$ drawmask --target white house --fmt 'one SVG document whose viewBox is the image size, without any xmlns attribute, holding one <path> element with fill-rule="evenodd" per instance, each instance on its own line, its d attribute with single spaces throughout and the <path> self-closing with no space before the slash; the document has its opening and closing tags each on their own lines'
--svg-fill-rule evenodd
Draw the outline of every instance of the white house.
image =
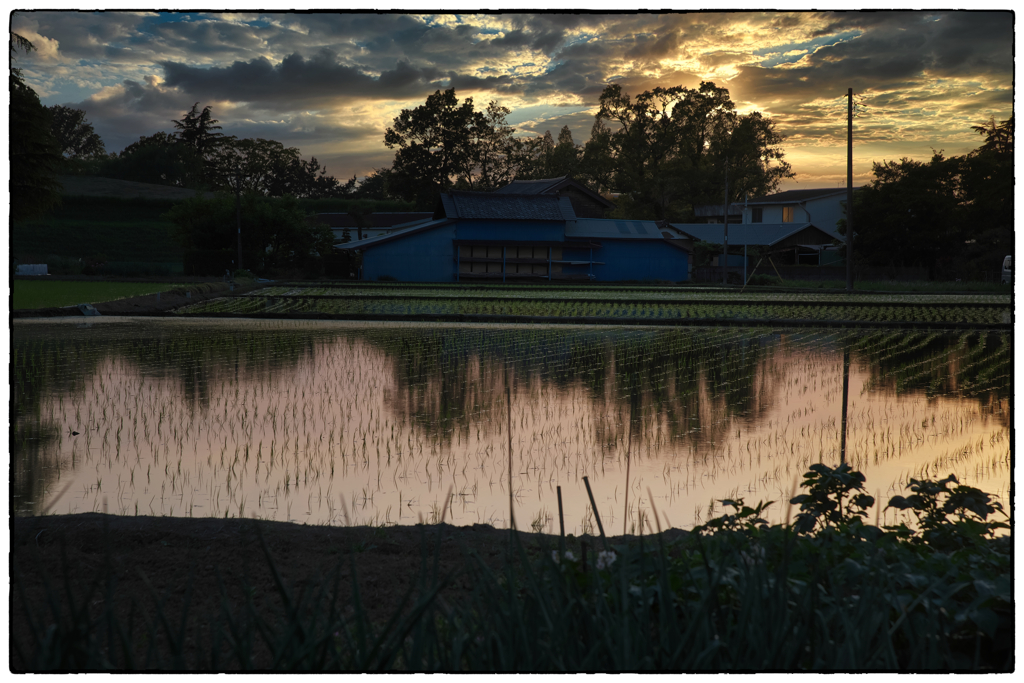
<svg viewBox="0 0 1024 683">
<path fill-rule="evenodd" d="M 846 188 L 825 188 L 790 190 L 730 204 L 729 217 L 730 223 L 778 225 L 786 223 L 801 224 L 810 223 L 826 231 L 835 231 L 837 222 L 845 216 Z M 723 205 L 695 206 L 697 221 L 706 223 L 724 223 Z"/>
</svg>

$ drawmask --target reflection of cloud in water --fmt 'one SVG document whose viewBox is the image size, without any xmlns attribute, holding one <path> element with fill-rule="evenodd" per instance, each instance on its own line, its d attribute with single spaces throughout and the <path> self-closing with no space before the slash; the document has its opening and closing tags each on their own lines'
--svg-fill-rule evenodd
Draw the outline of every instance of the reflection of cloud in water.
<svg viewBox="0 0 1024 683">
<path fill-rule="evenodd" d="M 1009 486 L 1008 359 L 1001 336 L 831 332 L 782 334 L 739 328 L 720 330 L 399 325 L 263 321 L 108 323 L 84 331 L 58 324 L 14 326 L 17 357 L 37 359 L 12 375 L 12 395 L 20 397 L 17 425 L 91 423 L 98 428 L 72 440 L 56 437 L 46 458 L 33 457 L 31 449 L 13 450 L 18 481 L 46 482 L 18 488 L 26 509 L 40 509 L 40 494 L 76 482 L 55 512 L 108 509 L 122 514 L 237 515 L 321 523 L 413 523 L 440 515 L 448 489 L 453 492 L 447 518 L 457 524 L 508 524 L 507 385 L 512 394 L 513 482 L 517 524 L 557 529 L 556 486 L 562 486 L 567 530 L 581 531 L 588 503 L 580 478 L 589 476 L 605 528 L 620 529 L 651 509 L 648 488 L 663 519 L 682 527 L 707 518 L 713 501 L 731 496 L 779 501 L 768 512 L 781 517 L 793 483 L 813 462 L 838 462 L 843 347 L 851 348 L 849 460 L 866 474 L 869 491 L 887 500 L 910 478 L 949 474 L 1005 496 Z M 630 467 L 627 506 L 626 452 Z"/>
</svg>

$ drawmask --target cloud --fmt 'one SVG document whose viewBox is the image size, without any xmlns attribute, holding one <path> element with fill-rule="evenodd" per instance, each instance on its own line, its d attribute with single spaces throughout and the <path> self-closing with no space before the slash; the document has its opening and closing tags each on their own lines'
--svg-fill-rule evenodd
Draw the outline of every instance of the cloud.
<svg viewBox="0 0 1024 683">
<path fill-rule="evenodd" d="M 345 170 L 344 155 L 357 155 L 362 171 L 390 162 L 392 153 L 382 146 L 383 131 L 401 109 L 418 106 L 433 90 L 455 87 L 460 98 L 472 96 L 479 107 L 491 99 L 511 108 L 524 133 L 539 134 L 569 124 L 578 143 L 586 140 L 599 95 L 613 81 L 631 95 L 660 86 L 695 87 L 704 79 L 726 87 L 742 111 L 759 110 L 773 117 L 788 139 L 787 150 L 792 160 L 806 159 L 815 145 L 840 145 L 847 87 L 865 95 L 869 115 L 859 123 L 864 139 L 915 150 L 974 142 L 969 125 L 1011 113 L 1013 88 L 1013 15 L 1009 12 L 829 12 L 547 13 L 431 14 L 355 12 L 254 13 L 16 11 L 11 27 L 37 43 L 38 52 L 18 58 L 18 66 L 48 104 L 78 102 L 112 151 L 143 135 L 165 129 L 196 101 L 213 106 L 227 133 L 276 139 Z"/>
<path fill-rule="evenodd" d="M 440 85 L 438 79 L 443 76 L 438 69 L 428 66 L 417 68 L 405 61 L 400 61 L 391 69 L 374 76 L 364 69 L 338 63 L 336 54 L 324 48 L 308 60 L 296 52 L 275 65 L 265 58 L 259 58 L 222 67 L 199 68 L 176 62 L 163 62 L 166 84 L 201 99 L 225 99 L 259 104 L 278 111 L 288 111 L 326 105 L 345 99 L 398 99 L 424 96 Z"/>
</svg>

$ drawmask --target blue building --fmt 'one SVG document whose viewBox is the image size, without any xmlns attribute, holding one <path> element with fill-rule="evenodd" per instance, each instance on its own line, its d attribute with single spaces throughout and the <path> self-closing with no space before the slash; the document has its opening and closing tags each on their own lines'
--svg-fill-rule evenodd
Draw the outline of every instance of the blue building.
<svg viewBox="0 0 1024 683">
<path fill-rule="evenodd" d="M 363 281 L 390 280 L 413 282 L 533 282 L 574 280 L 625 281 L 685 281 L 688 277 L 692 241 L 672 228 L 650 221 L 635 221 L 577 218 L 569 197 L 498 193 L 452 192 L 442 195 L 433 219 L 376 237 L 335 246 L 339 249 L 357 251 L 363 255 L 362 276 Z"/>
</svg>

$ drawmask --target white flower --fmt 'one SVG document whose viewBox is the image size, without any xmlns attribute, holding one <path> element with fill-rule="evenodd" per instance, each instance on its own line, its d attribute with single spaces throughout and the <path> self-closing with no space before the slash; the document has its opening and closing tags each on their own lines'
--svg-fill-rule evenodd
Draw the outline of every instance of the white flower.
<svg viewBox="0 0 1024 683">
<path fill-rule="evenodd" d="M 615 561 L 617 559 L 614 551 L 601 551 L 598 555 L 596 566 L 598 570 L 609 568 Z"/>
<path fill-rule="evenodd" d="M 574 562 L 577 560 L 571 551 L 565 551 L 564 558 L 569 561 Z M 558 551 L 552 551 L 551 553 L 552 559 L 556 564 L 560 564 L 561 560 L 559 556 Z"/>
</svg>

